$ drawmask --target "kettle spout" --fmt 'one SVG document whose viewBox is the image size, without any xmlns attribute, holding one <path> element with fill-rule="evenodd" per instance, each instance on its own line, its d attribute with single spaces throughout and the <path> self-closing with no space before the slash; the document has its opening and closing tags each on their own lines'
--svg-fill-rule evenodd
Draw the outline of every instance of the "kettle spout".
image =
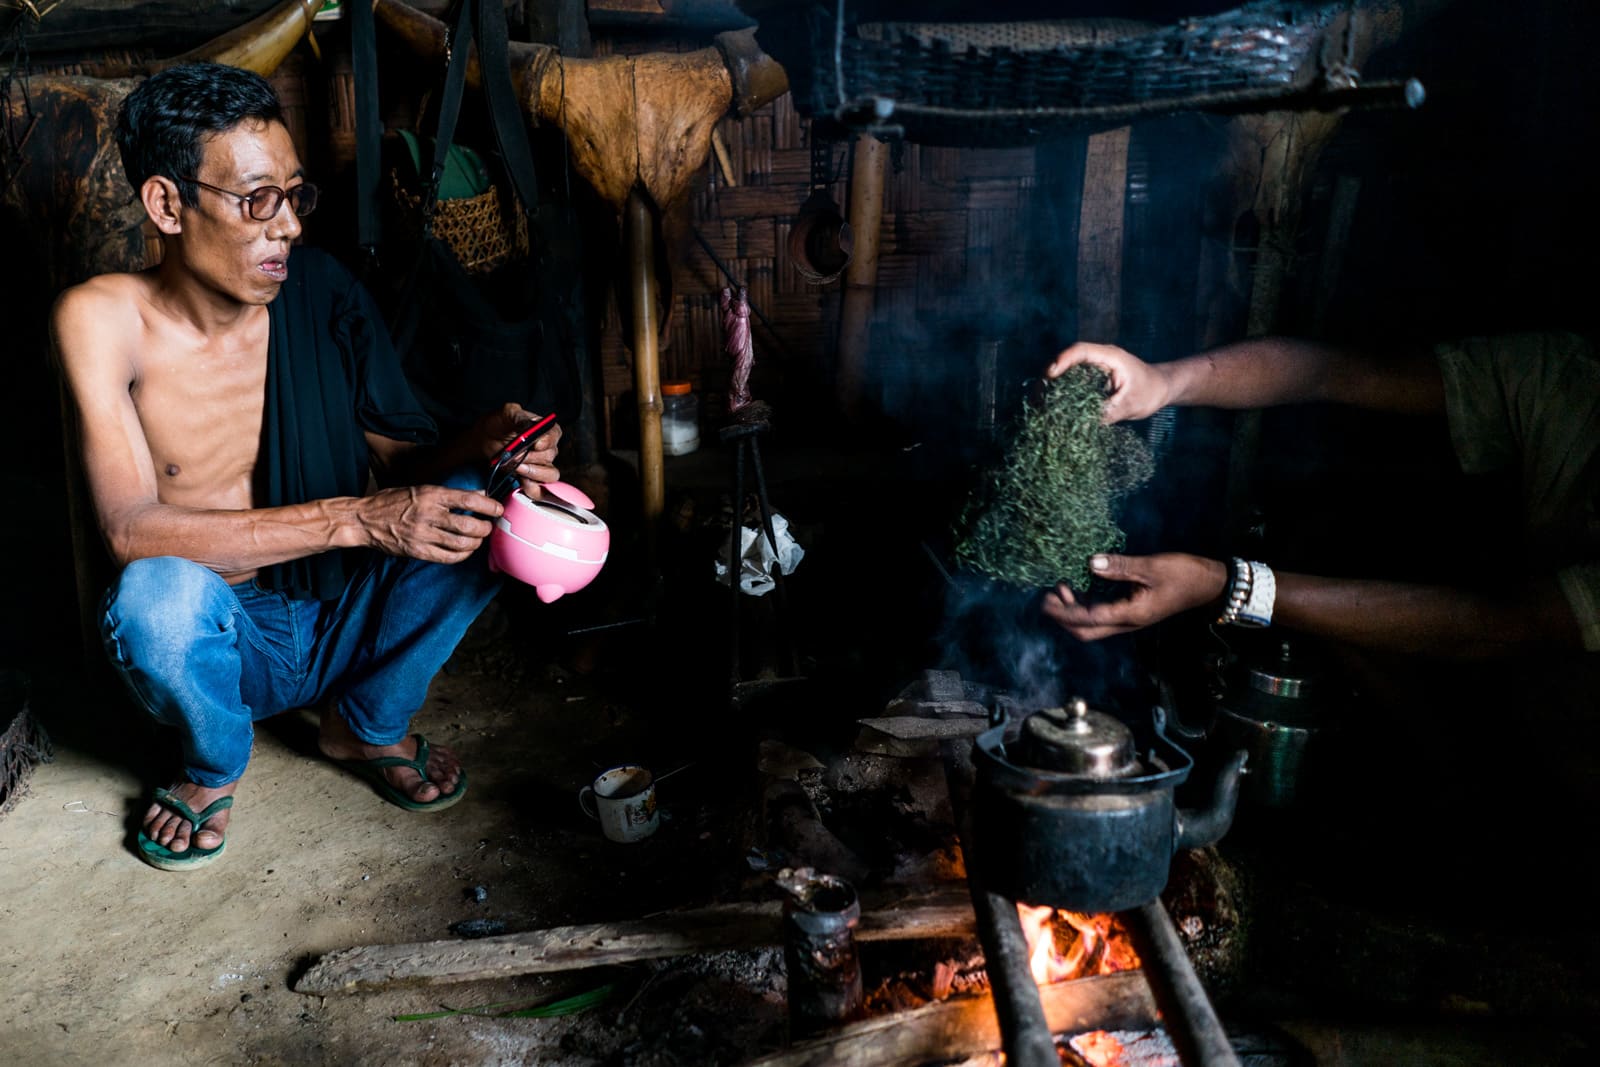
<svg viewBox="0 0 1600 1067">
<path fill-rule="evenodd" d="M 1224 836 L 1230 827 L 1235 813 L 1239 790 L 1239 782 L 1248 754 L 1245 750 L 1239 750 L 1232 755 L 1218 774 L 1210 809 L 1191 811 L 1179 810 L 1176 815 L 1175 850 L 1203 847 L 1214 843 Z"/>
</svg>

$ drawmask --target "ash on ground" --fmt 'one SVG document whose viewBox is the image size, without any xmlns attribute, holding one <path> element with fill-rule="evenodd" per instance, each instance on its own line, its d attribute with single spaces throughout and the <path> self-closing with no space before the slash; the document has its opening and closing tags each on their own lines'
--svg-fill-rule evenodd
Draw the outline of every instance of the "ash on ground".
<svg viewBox="0 0 1600 1067">
<path fill-rule="evenodd" d="M 781 948 L 752 951 L 733 951 L 651 962 L 640 967 L 636 981 L 609 1006 L 571 1021 L 559 1044 L 567 1062 L 605 1067 L 719 1067 L 747 1062 L 754 1054 L 781 1049 L 787 1040 L 786 977 Z"/>
</svg>

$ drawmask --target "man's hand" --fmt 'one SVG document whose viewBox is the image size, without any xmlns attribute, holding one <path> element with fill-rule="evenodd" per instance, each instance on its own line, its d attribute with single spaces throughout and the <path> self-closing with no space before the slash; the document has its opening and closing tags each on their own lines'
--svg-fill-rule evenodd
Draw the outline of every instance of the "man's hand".
<svg viewBox="0 0 1600 1067">
<path fill-rule="evenodd" d="M 503 506 L 483 493 L 440 486 L 412 486 L 385 489 L 358 501 L 358 518 L 371 546 L 389 555 L 408 557 L 430 562 L 458 563 L 468 558 L 493 530 L 493 520 L 503 514 Z"/>
<path fill-rule="evenodd" d="M 1067 348 L 1054 359 L 1046 370 L 1046 377 L 1053 379 L 1059 377 L 1071 367 L 1086 363 L 1102 369 L 1109 378 L 1111 392 L 1103 404 L 1102 422 L 1109 425 L 1121 421 L 1147 418 L 1170 403 L 1170 387 L 1165 373 L 1158 367 L 1146 363 L 1118 346 L 1079 342 Z"/>
<path fill-rule="evenodd" d="M 516 469 L 522 491 L 534 500 L 540 495 L 539 484 L 560 480 L 560 473 L 555 464 L 562 432 L 558 423 L 534 439 L 533 446 Z M 534 423 L 538 417 L 515 403 L 508 403 L 500 409 L 490 413 L 479 420 L 477 428 L 485 444 L 485 459 L 491 461 L 522 431 Z"/>
<path fill-rule="evenodd" d="M 1229 580 L 1228 567 L 1222 562 L 1188 554 L 1168 553 L 1147 556 L 1098 555 L 1091 558 L 1091 568 L 1098 576 L 1132 585 L 1127 598 L 1094 605 L 1080 604 L 1064 583 L 1045 595 L 1042 612 L 1079 640 L 1092 641 L 1150 626 L 1169 617 L 1221 598 Z"/>
</svg>

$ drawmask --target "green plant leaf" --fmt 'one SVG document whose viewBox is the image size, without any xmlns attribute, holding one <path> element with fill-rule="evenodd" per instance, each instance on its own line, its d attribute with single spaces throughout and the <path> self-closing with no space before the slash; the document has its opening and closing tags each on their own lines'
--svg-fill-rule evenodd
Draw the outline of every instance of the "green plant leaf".
<svg viewBox="0 0 1600 1067">
<path fill-rule="evenodd" d="M 545 1003 L 509 1001 L 463 1009 L 444 1007 L 442 1011 L 394 1016 L 393 1021 L 400 1022 L 423 1021 L 456 1016 L 474 1016 L 496 1018 L 545 1018 L 576 1014 L 601 1005 L 613 995 L 616 987 L 609 983 L 588 991 Z M 497 1010 L 519 1003 L 525 1003 L 524 1007 L 508 1011 Z"/>
</svg>

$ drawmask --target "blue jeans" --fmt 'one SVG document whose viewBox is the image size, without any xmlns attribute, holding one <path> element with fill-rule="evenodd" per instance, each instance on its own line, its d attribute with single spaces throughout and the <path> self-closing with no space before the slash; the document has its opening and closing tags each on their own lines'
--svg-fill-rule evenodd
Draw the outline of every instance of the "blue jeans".
<svg viewBox="0 0 1600 1067">
<path fill-rule="evenodd" d="M 250 582 L 231 587 L 213 571 L 180 557 L 138 559 L 125 567 L 106 595 L 100 629 L 108 654 L 136 701 L 159 721 L 180 730 L 187 779 L 208 789 L 228 784 L 243 775 L 252 747 L 254 721 L 330 699 L 358 738 L 373 745 L 392 745 L 406 738 L 411 717 L 422 705 L 430 682 L 500 586 L 501 579 L 488 569 L 486 549 L 454 566 L 378 555 L 356 572 L 337 601 L 297 600 Z"/>
</svg>

